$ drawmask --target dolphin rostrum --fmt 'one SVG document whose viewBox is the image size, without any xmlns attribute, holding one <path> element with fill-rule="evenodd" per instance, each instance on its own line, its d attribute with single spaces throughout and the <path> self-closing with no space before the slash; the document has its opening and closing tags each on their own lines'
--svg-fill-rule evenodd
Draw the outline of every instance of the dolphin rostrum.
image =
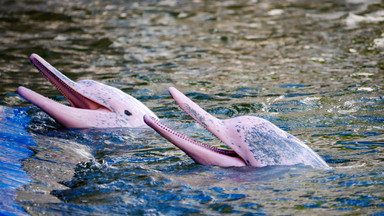
<svg viewBox="0 0 384 216">
<path fill-rule="evenodd" d="M 150 109 L 133 97 L 116 88 L 91 80 L 85 80 L 74 82 L 56 69 L 42 58 L 36 54 L 31 54 L 30 59 L 31 63 L 43 74 L 45 78 L 55 86 L 69 102 L 71 106 L 67 106 L 50 99 L 24 87 L 19 87 L 17 90 L 18 94 L 41 109 L 66 128 L 106 128 L 121 127 L 134 128 L 147 127 L 143 120 L 143 116 L 146 115 L 158 118 Z"/>
<path fill-rule="evenodd" d="M 244 116 L 223 120 L 218 119 L 204 110 L 175 88 L 170 86 L 169 92 L 180 107 L 195 120 L 219 139 L 231 149 L 221 149 L 204 144 L 191 139 L 173 130 L 166 126 L 157 119 L 148 115 L 144 115 L 144 121 L 158 133 L 183 151 L 192 158 L 195 162 L 206 165 L 214 165 L 226 167 L 233 166 L 250 166 L 259 167 L 275 165 L 292 165 L 301 164 L 317 168 L 323 168 L 328 167 L 327 163 L 316 153 L 293 135 L 289 134 L 270 122 L 264 119 L 252 116 Z"/>
</svg>

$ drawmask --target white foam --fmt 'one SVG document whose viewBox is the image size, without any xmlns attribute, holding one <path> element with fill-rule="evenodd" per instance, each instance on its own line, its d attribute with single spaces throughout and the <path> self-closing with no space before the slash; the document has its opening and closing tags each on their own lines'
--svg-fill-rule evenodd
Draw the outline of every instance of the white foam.
<svg viewBox="0 0 384 216">
<path fill-rule="evenodd" d="M 273 9 L 269 11 L 266 13 L 270 16 L 276 16 L 281 15 L 285 12 L 281 9 Z"/>
<path fill-rule="evenodd" d="M 357 24 L 364 23 L 376 23 L 384 21 L 384 14 L 380 11 L 373 13 L 362 16 L 351 13 L 350 12 L 348 16 L 345 20 L 346 25 L 349 27 L 355 27 L 359 25 Z"/>
</svg>

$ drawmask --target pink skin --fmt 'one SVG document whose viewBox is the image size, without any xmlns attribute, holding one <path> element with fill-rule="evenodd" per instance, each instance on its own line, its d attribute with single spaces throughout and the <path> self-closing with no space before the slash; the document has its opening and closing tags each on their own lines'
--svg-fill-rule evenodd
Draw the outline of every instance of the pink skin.
<svg viewBox="0 0 384 216">
<path fill-rule="evenodd" d="M 118 89 L 90 80 L 83 80 L 76 83 L 61 73 L 42 58 L 36 54 L 33 54 L 29 57 L 31 62 L 45 77 L 49 81 L 62 93 L 69 102 L 71 106 L 67 106 L 59 103 L 24 87 L 19 87 L 17 90 L 18 94 L 38 107 L 48 114 L 64 127 L 71 128 L 108 128 L 121 127 L 134 128 L 147 127 L 143 120 L 143 115 L 148 115 L 157 118 L 155 114 L 139 101 L 131 96 Z"/>
<path fill-rule="evenodd" d="M 292 165 L 301 164 L 310 166 L 316 168 L 324 168 L 328 166 L 322 158 L 297 138 L 282 130 L 267 120 L 252 116 L 244 116 L 223 120 L 218 119 L 208 113 L 175 88 L 170 87 L 169 92 L 180 107 L 195 120 L 213 134 L 225 144 L 233 150 L 227 150 L 215 148 L 195 141 L 174 131 L 163 124 L 158 119 L 145 115 L 144 120 L 146 124 L 151 127 L 162 136 L 178 147 L 191 157 L 195 162 L 206 165 L 215 165 L 224 167 L 235 166 L 250 166 L 259 167 L 275 165 Z"/>
</svg>

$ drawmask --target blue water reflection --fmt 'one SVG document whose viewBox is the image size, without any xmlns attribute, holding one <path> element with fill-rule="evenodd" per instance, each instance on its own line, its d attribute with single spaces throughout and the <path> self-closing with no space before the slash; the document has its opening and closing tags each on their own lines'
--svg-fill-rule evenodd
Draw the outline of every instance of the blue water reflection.
<svg viewBox="0 0 384 216">
<path fill-rule="evenodd" d="M 17 189 L 31 182 L 32 181 L 29 176 L 22 168 L 22 163 L 21 161 L 34 153 L 27 147 L 36 145 L 35 144 L 32 137 L 25 129 L 30 120 L 27 115 L 28 108 L 12 108 L 0 106 L 0 201 L 0 213 L 6 215 L 24 215 L 25 213 L 22 207 L 17 204 L 15 200 Z"/>
</svg>

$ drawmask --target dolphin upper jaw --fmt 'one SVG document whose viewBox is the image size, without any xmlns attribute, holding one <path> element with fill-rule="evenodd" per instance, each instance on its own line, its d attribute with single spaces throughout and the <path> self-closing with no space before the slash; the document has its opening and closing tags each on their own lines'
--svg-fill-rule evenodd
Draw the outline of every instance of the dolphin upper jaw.
<svg viewBox="0 0 384 216">
<path fill-rule="evenodd" d="M 63 74 L 42 58 L 36 54 L 31 54 L 30 59 L 31 63 L 41 72 L 43 76 L 57 88 L 68 101 L 72 107 L 94 110 L 99 109 L 105 109 L 111 111 L 111 108 L 103 105 L 91 99 L 81 92 L 85 92 L 79 87 L 77 83 L 73 81 Z"/>
</svg>

